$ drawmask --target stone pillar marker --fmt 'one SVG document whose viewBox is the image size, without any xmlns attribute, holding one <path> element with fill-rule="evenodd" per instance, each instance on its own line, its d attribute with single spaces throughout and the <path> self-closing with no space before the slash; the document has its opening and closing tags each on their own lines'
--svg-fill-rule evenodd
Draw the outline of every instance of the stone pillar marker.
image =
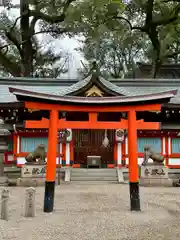
<svg viewBox="0 0 180 240">
<path fill-rule="evenodd" d="M 10 192 L 9 194 L 9 189 L 5 188 L 6 189 L 3 189 L 1 196 L 1 219 L 4 220 L 8 221 L 8 210 L 9 200 Z"/>
<path fill-rule="evenodd" d="M 36 192 L 35 188 L 31 187 L 27 188 L 26 187 L 26 191 L 25 206 L 25 217 L 34 217 L 35 215 L 35 192 Z"/>
</svg>

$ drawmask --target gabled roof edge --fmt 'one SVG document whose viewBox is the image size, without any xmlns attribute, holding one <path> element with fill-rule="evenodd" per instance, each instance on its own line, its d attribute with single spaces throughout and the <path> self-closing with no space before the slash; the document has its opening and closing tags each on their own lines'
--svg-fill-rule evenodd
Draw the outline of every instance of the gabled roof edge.
<svg viewBox="0 0 180 240">
<path fill-rule="evenodd" d="M 97 104 L 114 104 L 119 103 L 123 104 L 128 103 L 138 103 L 142 101 L 144 102 L 147 101 L 171 99 L 172 98 L 177 94 L 177 90 L 162 92 L 160 93 L 143 95 L 127 97 L 118 96 L 112 97 L 101 97 L 103 98 L 97 97 L 86 97 L 66 96 L 50 95 L 45 93 L 41 93 L 35 92 L 19 89 L 13 88 L 9 88 L 9 91 L 14 94 L 17 98 L 21 96 L 25 98 L 33 98 L 37 100 L 38 99 L 50 101 L 61 102 L 69 104 L 73 103 L 74 104 Z"/>
</svg>

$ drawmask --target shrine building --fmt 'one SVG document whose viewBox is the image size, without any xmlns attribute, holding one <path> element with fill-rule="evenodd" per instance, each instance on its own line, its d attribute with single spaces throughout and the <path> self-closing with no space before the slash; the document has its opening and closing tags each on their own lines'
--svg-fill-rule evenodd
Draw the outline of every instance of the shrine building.
<svg viewBox="0 0 180 240">
<path fill-rule="evenodd" d="M 123 105 L 127 102 L 133 107 L 133 102 L 144 102 L 148 101 L 161 103 L 161 109 L 157 111 L 152 110 L 144 111 L 136 111 L 137 127 L 137 141 L 138 163 L 141 164 L 143 160 L 144 145 L 150 145 L 155 151 L 165 156 L 165 164 L 170 168 L 180 168 L 180 79 L 173 75 L 171 79 L 166 77 L 155 79 L 138 78 L 132 79 L 105 79 L 95 70 L 84 79 L 66 79 L 6 78 L 0 78 L 0 117 L 3 118 L 7 127 L 12 133 L 9 139 L 9 148 L 5 155 L 5 163 L 10 164 L 15 160 L 19 166 L 25 163 L 25 157 L 28 153 L 33 151 L 38 144 L 44 144 L 47 151 L 48 141 L 49 113 L 46 109 L 36 109 L 24 106 L 24 99 L 36 99 L 46 98 L 50 100 L 66 99 L 66 103 L 76 101 L 77 105 L 90 99 L 101 99 L 102 104 L 104 99 L 109 100 L 109 105 L 117 105 L 116 98 Z M 58 132 L 59 143 L 57 146 L 57 164 L 64 166 L 73 166 L 74 168 L 87 167 L 87 156 L 99 156 L 101 159 L 101 168 L 110 168 L 128 166 L 129 161 L 128 144 L 128 128 L 127 121 L 128 117 L 126 111 L 114 112 L 103 112 L 103 103 L 102 109 L 97 115 L 97 121 L 88 125 L 89 117 L 88 112 L 84 111 L 59 111 L 59 134 Z M 108 127 L 102 122 L 111 123 Z M 104 139 L 108 140 L 107 147 Z M 164 99 L 171 99 L 165 102 Z"/>
</svg>

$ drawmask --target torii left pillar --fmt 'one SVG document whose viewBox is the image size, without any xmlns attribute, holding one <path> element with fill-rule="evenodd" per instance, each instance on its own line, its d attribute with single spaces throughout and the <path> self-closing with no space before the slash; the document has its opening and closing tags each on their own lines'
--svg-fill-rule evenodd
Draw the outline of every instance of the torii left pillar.
<svg viewBox="0 0 180 240">
<path fill-rule="evenodd" d="M 132 110 L 131 109 L 128 113 L 128 143 L 129 163 L 129 177 L 130 203 L 131 211 L 140 211 L 140 206 L 139 187 L 139 181 L 138 164 L 137 145 L 137 126 L 136 115 L 136 111 Z"/>
<path fill-rule="evenodd" d="M 45 191 L 44 200 L 44 212 L 53 212 L 54 202 L 55 187 L 56 175 L 56 161 L 57 141 L 58 121 L 58 111 L 56 110 L 51 110 L 50 113 L 49 127 L 48 142 L 47 164 L 46 173 Z"/>
</svg>

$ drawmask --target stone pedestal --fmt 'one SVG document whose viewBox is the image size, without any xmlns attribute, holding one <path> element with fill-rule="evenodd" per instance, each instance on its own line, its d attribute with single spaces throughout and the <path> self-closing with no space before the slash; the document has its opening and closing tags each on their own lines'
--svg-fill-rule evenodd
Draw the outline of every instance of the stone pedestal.
<svg viewBox="0 0 180 240">
<path fill-rule="evenodd" d="M 145 166 L 141 166 L 141 170 L 140 185 L 145 186 L 172 186 L 172 179 L 169 179 L 168 176 L 168 169 L 166 166 L 162 165 L 149 164 Z"/>
<path fill-rule="evenodd" d="M 41 165 L 39 164 L 24 164 L 26 165 L 22 166 L 21 171 L 21 178 L 45 178 L 46 176 L 46 164 Z"/>
<path fill-rule="evenodd" d="M 21 169 L 21 177 L 17 179 L 17 186 L 42 186 L 45 184 L 46 176 L 46 164 L 41 164 L 43 165 L 37 164 L 25 164 Z M 63 169 L 60 172 L 60 178 L 63 182 L 64 180 L 65 170 L 64 172 Z M 56 180 L 58 180 L 58 171 L 56 174 Z"/>
<path fill-rule="evenodd" d="M 29 187 L 33 187 L 44 186 L 45 182 L 45 178 L 18 178 L 16 181 L 16 185 L 18 186 Z"/>
<path fill-rule="evenodd" d="M 45 181 L 46 173 L 46 164 L 41 165 L 37 164 L 25 164 L 21 169 L 21 178 L 18 178 L 17 181 L 17 186 L 40 186 L 44 185 Z"/>
</svg>

